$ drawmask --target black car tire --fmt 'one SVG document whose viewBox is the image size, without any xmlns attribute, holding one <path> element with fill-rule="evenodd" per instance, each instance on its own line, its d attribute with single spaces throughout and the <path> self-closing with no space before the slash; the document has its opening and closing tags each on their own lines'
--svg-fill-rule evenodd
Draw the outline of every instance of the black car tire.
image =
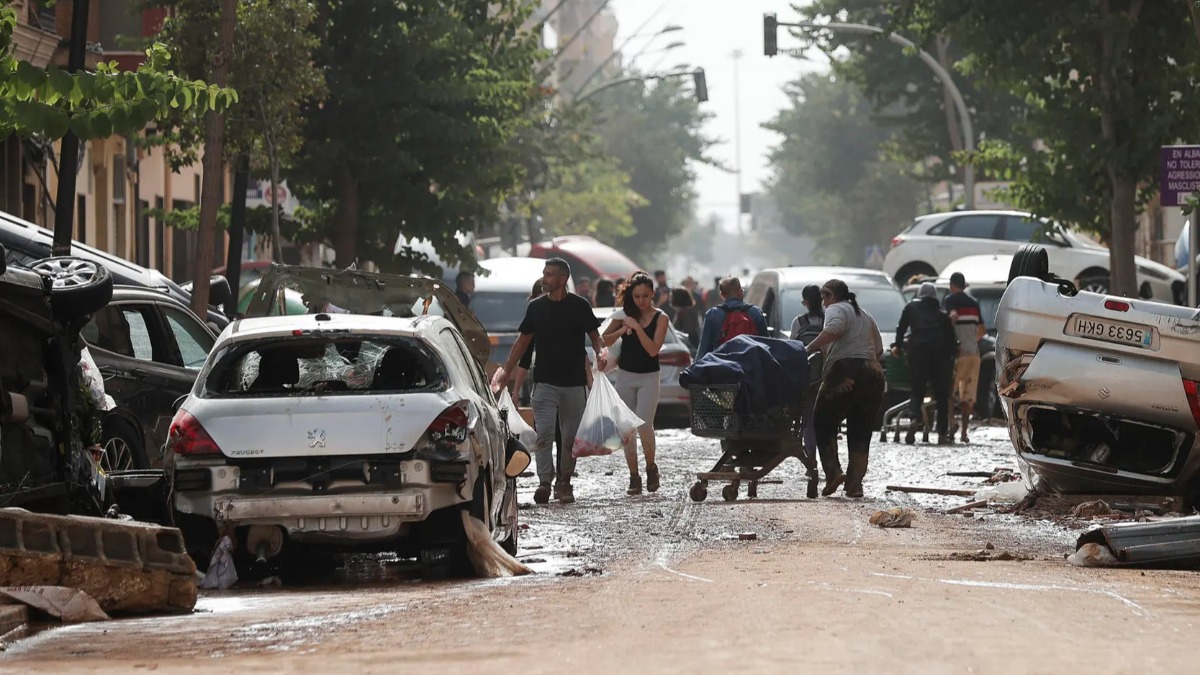
<svg viewBox="0 0 1200 675">
<path fill-rule="evenodd" d="M 61 256 L 38 260 L 30 266 L 32 270 L 51 279 L 51 301 L 55 314 L 60 318 L 73 318 L 88 315 L 108 305 L 113 295 L 113 281 L 108 268 L 95 262 L 72 256 Z"/>
<path fill-rule="evenodd" d="M 1007 282 L 1011 283 L 1015 278 L 1025 276 L 1046 280 L 1049 276 L 1049 268 L 1048 255 L 1044 247 L 1034 244 L 1025 244 L 1019 248 L 1011 263 Z"/>
<path fill-rule="evenodd" d="M 112 471 L 150 468 L 146 455 L 143 435 L 136 425 L 120 415 L 108 414 L 102 422 L 101 446 L 105 448 L 105 457 L 101 460 L 104 471 Z"/>
</svg>

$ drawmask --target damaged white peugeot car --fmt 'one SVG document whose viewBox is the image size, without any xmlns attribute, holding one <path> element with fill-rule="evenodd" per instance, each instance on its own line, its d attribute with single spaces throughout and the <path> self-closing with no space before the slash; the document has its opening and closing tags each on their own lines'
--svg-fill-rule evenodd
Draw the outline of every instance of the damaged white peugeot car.
<svg viewBox="0 0 1200 675">
<path fill-rule="evenodd" d="M 1020 465 L 1031 487 L 1066 494 L 1177 495 L 1195 504 L 1200 496 L 1200 313 L 1196 309 L 1082 291 L 1050 273 L 1045 250 L 1030 244 L 1016 254 L 997 316 L 997 384 Z"/>
<path fill-rule="evenodd" d="M 307 558 L 310 552 L 393 551 L 454 573 L 469 573 L 463 511 L 484 524 L 494 540 L 515 554 L 518 530 L 515 476 L 528 465 L 529 455 L 513 443 L 481 368 L 487 357 L 487 335 L 451 291 L 432 279 L 306 268 L 274 267 L 263 278 L 247 313 L 261 317 L 237 320 L 222 333 L 172 424 L 168 446 L 176 517 L 193 556 L 203 566 L 221 534 L 235 535 L 240 566 L 271 559 Z M 280 298 L 298 291 L 311 311 L 303 316 L 271 316 Z"/>
</svg>

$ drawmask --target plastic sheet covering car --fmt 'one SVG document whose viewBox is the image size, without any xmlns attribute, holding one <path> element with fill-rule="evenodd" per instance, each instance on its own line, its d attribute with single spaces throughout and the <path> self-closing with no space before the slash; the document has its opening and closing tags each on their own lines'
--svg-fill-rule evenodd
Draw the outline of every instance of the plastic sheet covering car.
<svg viewBox="0 0 1200 675">
<path fill-rule="evenodd" d="M 735 412 L 746 413 L 768 410 L 798 401 L 806 394 L 809 378 L 808 356 L 802 342 L 744 335 L 733 338 L 699 360 L 680 375 L 680 384 L 686 387 L 707 384 L 742 384 L 734 405 Z"/>
</svg>

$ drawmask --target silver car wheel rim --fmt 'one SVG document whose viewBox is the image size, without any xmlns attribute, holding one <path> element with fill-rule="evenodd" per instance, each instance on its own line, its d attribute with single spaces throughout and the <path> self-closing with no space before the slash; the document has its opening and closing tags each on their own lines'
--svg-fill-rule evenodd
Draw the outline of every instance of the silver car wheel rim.
<svg viewBox="0 0 1200 675">
<path fill-rule="evenodd" d="M 1092 282 L 1085 285 L 1082 290 L 1095 293 L 1103 293 L 1107 292 L 1107 284 L 1100 282 Z"/>
<path fill-rule="evenodd" d="M 58 289 L 85 287 L 93 283 L 98 274 L 98 267 L 93 262 L 76 259 L 58 259 L 38 262 L 32 267 L 35 271 L 45 273 L 51 277 L 53 288 Z"/>
<path fill-rule="evenodd" d="M 107 472 L 131 469 L 133 464 L 132 452 L 128 444 L 124 439 L 117 437 L 108 440 L 103 447 L 104 452 L 101 462 L 101 468 Z"/>
</svg>

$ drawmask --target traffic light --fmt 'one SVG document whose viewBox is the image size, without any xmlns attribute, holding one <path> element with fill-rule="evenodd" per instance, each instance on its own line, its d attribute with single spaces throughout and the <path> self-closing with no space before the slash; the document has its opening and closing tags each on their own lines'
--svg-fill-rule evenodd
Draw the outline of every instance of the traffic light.
<svg viewBox="0 0 1200 675">
<path fill-rule="evenodd" d="M 699 68 L 693 72 L 695 93 L 697 101 L 702 103 L 708 101 L 708 96 L 705 72 L 703 68 Z"/>
<path fill-rule="evenodd" d="M 777 39 L 777 32 L 778 24 L 776 14 L 767 12 L 764 16 L 764 52 L 766 56 L 772 57 L 778 54 Z"/>
</svg>

